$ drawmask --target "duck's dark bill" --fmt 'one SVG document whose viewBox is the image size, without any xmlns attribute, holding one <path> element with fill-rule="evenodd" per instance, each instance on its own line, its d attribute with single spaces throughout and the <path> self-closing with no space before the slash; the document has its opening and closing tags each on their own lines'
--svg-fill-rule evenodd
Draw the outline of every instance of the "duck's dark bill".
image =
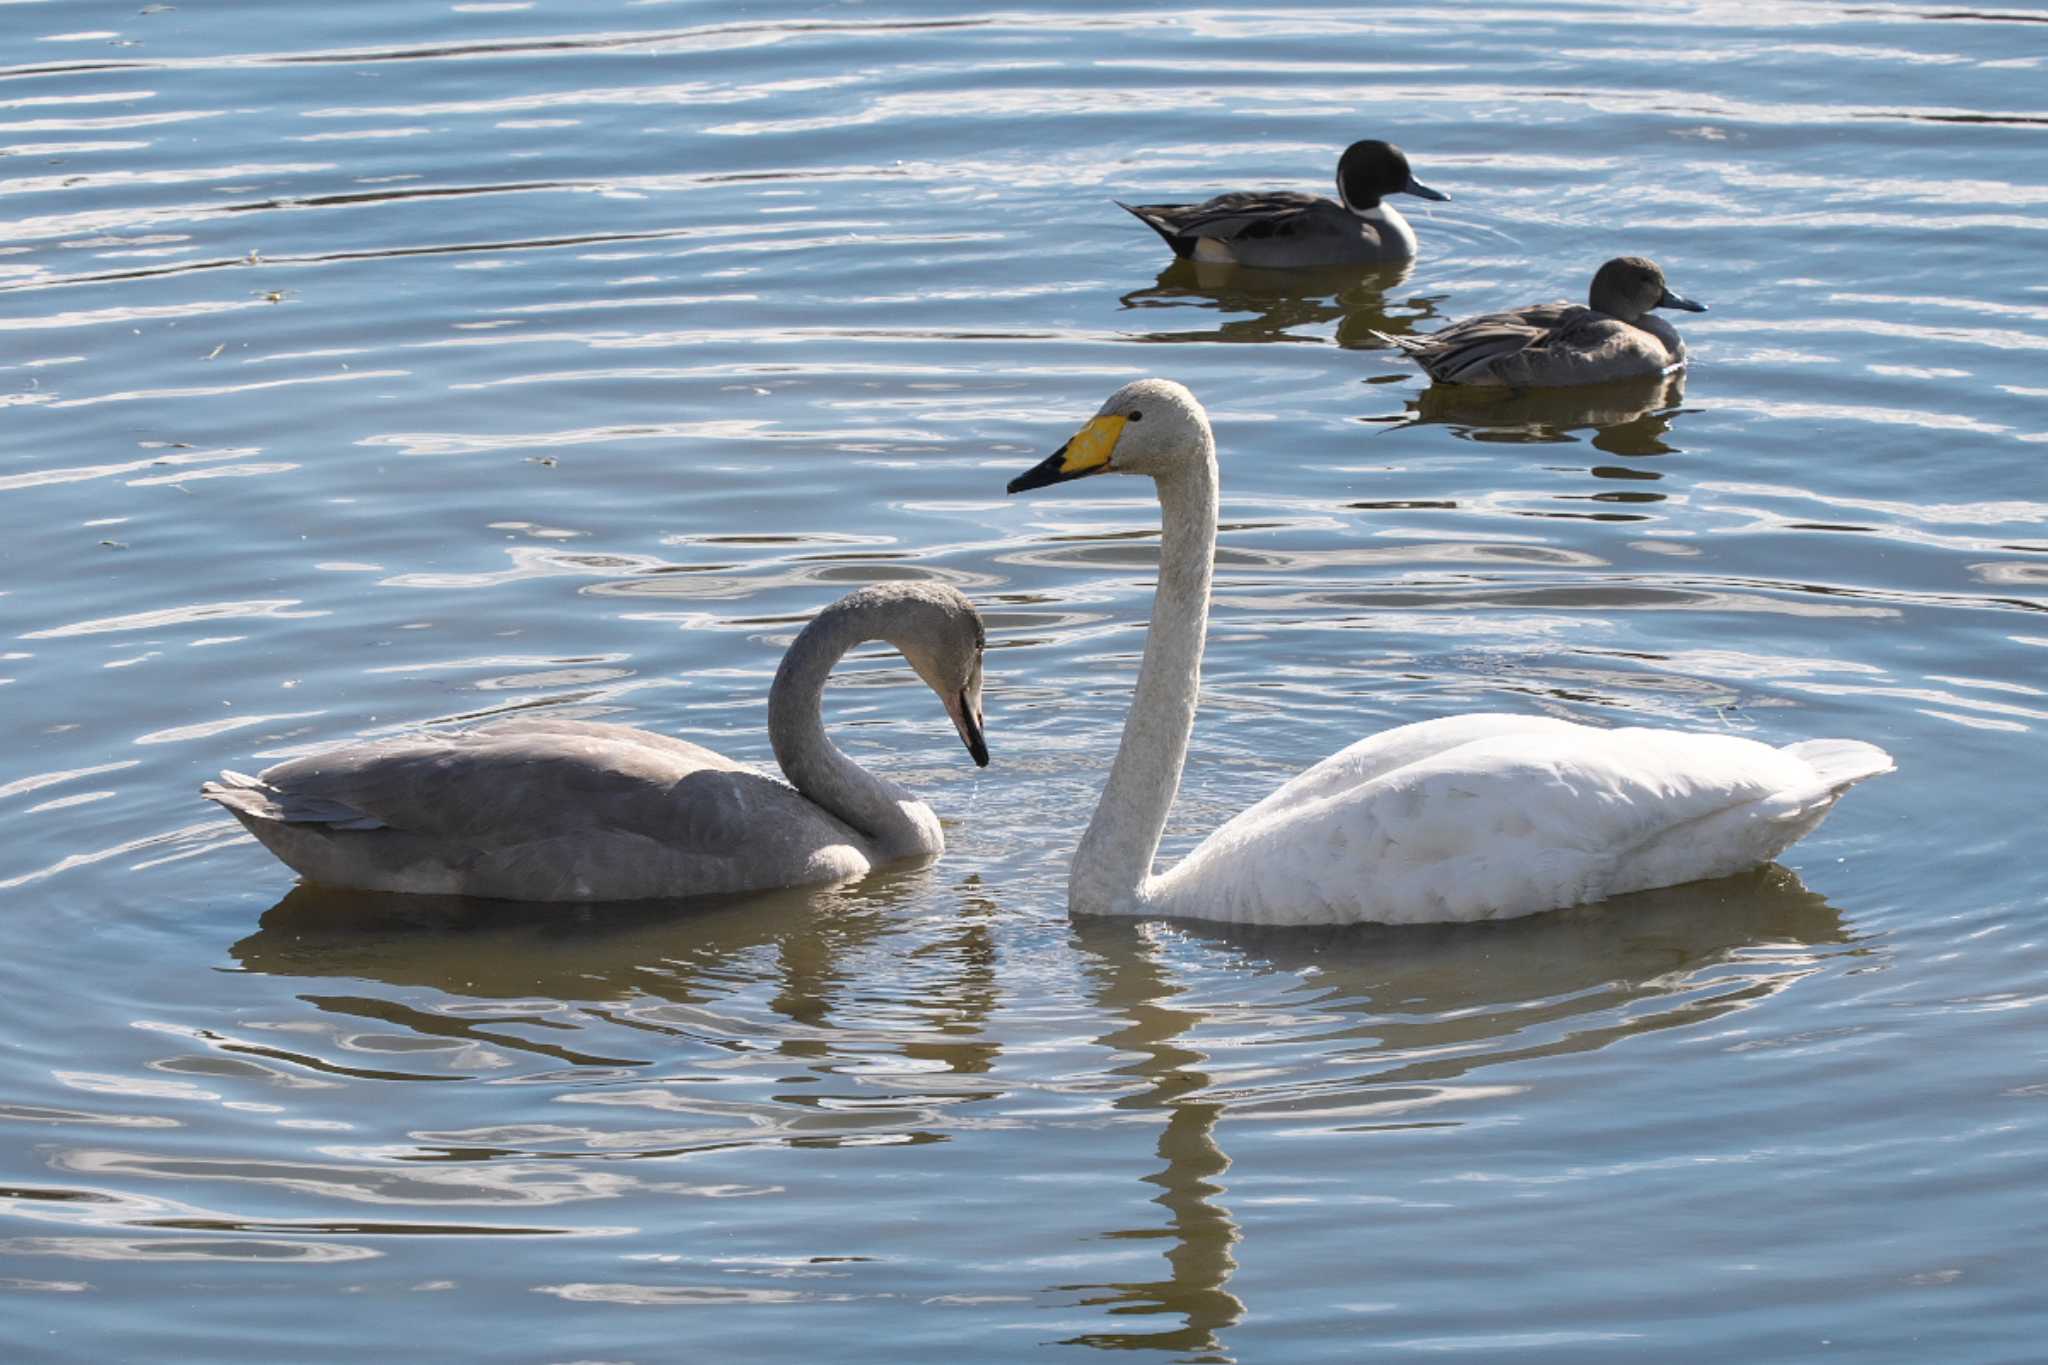
<svg viewBox="0 0 2048 1365">
<path fill-rule="evenodd" d="M 1014 494 L 1080 478 L 1103 471 L 1108 466 L 1096 465 L 1088 468 L 1071 470 L 1063 468 L 1068 460 L 1070 441 L 1031 469 L 1008 482 L 1006 492 Z"/>
<path fill-rule="evenodd" d="M 1423 185 L 1411 176 L 1403 187 L 1403 192 L 1428 200 L 1443 202 L 1448 202 L 1452 198 L 1448 194 Z"/>
<path fill-rule="evenodd" d="M 1684 297 L 1667 288 L 1656 306 L 1663 308 L 1699 312 L 1709 311 L 1707 305 Z"/>
</svg>

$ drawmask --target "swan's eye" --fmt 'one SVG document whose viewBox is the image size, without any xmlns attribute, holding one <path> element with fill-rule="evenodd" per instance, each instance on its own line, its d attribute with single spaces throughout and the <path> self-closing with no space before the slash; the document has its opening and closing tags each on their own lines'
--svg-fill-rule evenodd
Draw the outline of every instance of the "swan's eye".
<svg viewBox="0 0 2048 1365">
<path fill-rule="evenodd" d="M 1128 415 L 1128 422 L 1135 423 L 1142 419 L 1142 412 L 1134 411 Z"/>
</svg>

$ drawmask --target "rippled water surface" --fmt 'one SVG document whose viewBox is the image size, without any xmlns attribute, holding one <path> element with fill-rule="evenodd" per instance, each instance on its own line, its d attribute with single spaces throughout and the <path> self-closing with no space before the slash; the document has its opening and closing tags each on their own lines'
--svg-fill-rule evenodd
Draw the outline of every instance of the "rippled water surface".
<svg viewBox="0 0 2048 1365">
<path fill-rule="evenodd" d="M 1145 1350 L 1170 1360 L 2038 1360 L 2048 1164 L 2040 732 L 2048 717 L 2048 27 L 2040 11 L 1887 4 L 1310 5 L 1249 11 L 848 4 L 749 10 L 682 2 L 276 5 L 0 0 L 0 1027 L 0 1331 L 10 1359 L 968 1360 Z M 1860 789 L 1778 868 L 1504 925 L 1253 934 L 1068 918 L 1063 868 L 1113 755 L 1150 595 L 1156 509 L 1141 484 L 1005 499 L 1002 484 L 1066 437 L 1118 382 L 1152 372 L 1186 381 L 1211 408 L 1223 452 L 1223 531 L 1201 719 L 1166 852 L 1362 732 L 1475 707 L 1884 744 L 1900 771 Z M 782 650 L 809 614 L 853 585 L 896 577 L 956 584 L 990 621 L 990 769 L 976 773 L 932 700 L 885 649 L 850 659 L 827 709 L 848 751 L 927 795 L 948 824 L 944 859 L 816 893 L 563 912 L 306 889 L 195 793 L 200 779 L 348 737 L 536 708 L 632 721 L 769 765 L 763 698 Z M 1448 401 L 1370 335 L 1581 290 L 1602 258 L 1647 253 L 1713 312 L 1677 318 L 1696 355 L 1683 384 Z M 1328 183 L 1337 148 L 1391 136 L 1452 203 L 1413 206 L 1421 260 L 1381 275 L 1237 277 L 1181 265 L 1109 201 Z"/>
</svg>

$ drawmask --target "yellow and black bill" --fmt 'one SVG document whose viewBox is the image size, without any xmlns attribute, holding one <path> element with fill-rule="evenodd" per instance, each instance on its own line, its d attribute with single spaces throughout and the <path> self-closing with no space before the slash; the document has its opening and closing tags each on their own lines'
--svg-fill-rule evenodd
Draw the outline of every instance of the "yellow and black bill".
<svg viewBox="0 0 2048 1365">
<path fill-rule="evenodd" d="M 1091 420 L 1083 429 L 1046 459 L 1008 483 L 1007 492 L 1013 494 L 1114 470 L 1113 453 L 1128 418 L 1119 415 L 1100 415 Z"/>
</svg>

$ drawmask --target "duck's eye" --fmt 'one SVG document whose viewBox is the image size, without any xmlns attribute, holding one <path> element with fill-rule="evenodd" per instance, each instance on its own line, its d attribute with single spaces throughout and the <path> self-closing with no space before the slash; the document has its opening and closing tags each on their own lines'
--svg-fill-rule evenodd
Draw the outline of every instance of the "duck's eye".
<svg viewBox="0 0 2048 1365">
<path fill-rule="evenodd" d="M 1142 420 L 1142 412 L 1134 411 L 1128 415 L 1128 421 L 1134 423 Z"/>
</svg>

